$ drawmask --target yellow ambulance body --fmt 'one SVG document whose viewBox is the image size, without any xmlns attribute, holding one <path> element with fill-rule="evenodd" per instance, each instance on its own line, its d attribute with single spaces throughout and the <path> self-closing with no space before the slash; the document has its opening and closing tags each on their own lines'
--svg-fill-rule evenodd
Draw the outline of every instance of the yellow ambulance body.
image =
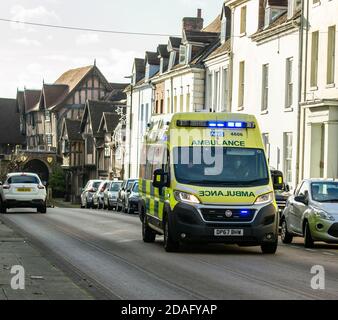
<svg viewBox="0 0 338 320">
<path fill-rule="evenodd" d="M 232 243 L 244 246 L 261 246 L 263 253 L 276 253 L 278 239 L 278 222 L 277 207 L 274 195 L 273 184 L 267 162 L 259 126 L 254 116 L 243 114 L 221 113 L 180 113 L 172 115 L 162 115 L 153 117 L 145 136 L 142 150 L 139 183 L 140 198 L 139 203 L 139 213 L 142 224 L 143 241 L 154 242 L 157 235 L 164 235 L 164 246 L 167 251 L 177 251 L 181 242 L 219 243 Z"/>
</svg>

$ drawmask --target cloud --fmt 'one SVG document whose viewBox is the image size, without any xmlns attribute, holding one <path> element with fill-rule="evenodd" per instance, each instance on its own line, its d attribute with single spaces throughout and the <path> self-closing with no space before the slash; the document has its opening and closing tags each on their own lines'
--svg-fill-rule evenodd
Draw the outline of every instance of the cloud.
<svg viewBox="0 0 338 320">
<path fill-rule="evenodd" d="M 46 23 L 50 23 L 53 21 L 61 21 L 55 12 L 47 9 L 43 6 L 40 6 L 33 8 L 28 9 L 20 5 L 14 5 L 10 11 L 12 16 L 12 20 L 22 21 L 27 22 Z M 15 23 L 14 22 L 11 24 L 14 29 L 29 31 L 34 31 L 33 27 L 21 24 Z"/>
<path fill-rule="evenodd" d="M 25 38 L 20 38 L 18 39 L 13 40 L 13 42 L 21 45 L 28 46 L 40 47 L 42 43 L 37 40 Z"/>
<path fill-rule="evenodd" d="M 97 43 L 101 40 L 100 39 L 98 35 L 93 33 L 84 33 L 86 34 L 82 34 L 76 39 L 76 43 L 79 45 L 87 45 Z"/>
</svg>

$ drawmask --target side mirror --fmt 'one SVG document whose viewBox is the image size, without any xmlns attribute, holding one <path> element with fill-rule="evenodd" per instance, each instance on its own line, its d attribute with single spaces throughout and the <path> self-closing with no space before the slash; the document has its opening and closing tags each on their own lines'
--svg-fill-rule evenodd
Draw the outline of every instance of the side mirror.
<svg viewBox="0 0 338 320">
<path fill-rule="evenodd" d="M 304 195 L 298 195 L 300 196 L 297 196 L 293 199 L 297 202 L 305 204 L 303 205 L 308 205 L 308 198 Z"/>
<path fill-rule="evenodd" d="M 42 183 L 45 187 L 47 185 L 47 181 L 43 180 L 45 181 L 42 181 Z"/>
<path fill-rule="evenodd" d="M 167 186 L 168 184 L 168 174 L 166 173 L 161 169 L 158 169 L 154 171 L 153 178 L 153 186 L 156 188 L 160 188 L 160 189 Z"/>
<path fill-rule="evenodd" d="M 285 190 L 286 192 L 290 192 L 290 187 L 287 183 L 285 186 Z"/>
</svg>

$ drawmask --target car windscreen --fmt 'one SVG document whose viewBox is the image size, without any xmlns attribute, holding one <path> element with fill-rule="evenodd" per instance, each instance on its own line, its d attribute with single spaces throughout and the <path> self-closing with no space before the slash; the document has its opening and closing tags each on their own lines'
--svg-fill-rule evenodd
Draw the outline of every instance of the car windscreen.
<svg viewBox="0 0 338 320">
<path fill-rule="evenodd" d="M 21 176 L 13 176 L 8 179 L 8 184 L 39 184 L 40 182 L 38 178 L 34 176 L 23 175 Z"/>
<path fill-rule="evenodd" d="M 311 194 L 314 201 L 321 202 L 338 202 L 338 182 L 313 182 L 311 185 Z"/>
<path fill-rule="evenodd" d="M 193 185 L 208 186 L 222 186 L 245 187 L 265 185 L 269 183 L 269 174 L 264 152 L 262 149 L 236 148 L 210 147 L 178 147 L 174 149 L 174 168 L 176 180 L 180 183 Z"/>
<path fill-rule="evenodd" d="M 94 182 L 92 187 L 96 189 L 98 189 L 100 185 L 102 182 L 100 181 L 98 182 Z"/>
<path fill-rule="evenodd" d="M 138 183 L 135 183 L 133 186 L 132 192 L 133 191 L 134 193 L 138 193 L 139 187 Z"/>
<path fill-rule="evenodd" d="M 118 192 L 120 190 L 121 186 L 122 183 L 112 183 L 111 188 L 110 186 L 110 191 L 114 192 Z"/>
<path fill-rule="evenodd" d="M 135 181 L 133 180 L 134 181 L 129 181 L 127 185 L 127 188 L 125 189 L 129 190 L 131 188 Z"/>
</svg>

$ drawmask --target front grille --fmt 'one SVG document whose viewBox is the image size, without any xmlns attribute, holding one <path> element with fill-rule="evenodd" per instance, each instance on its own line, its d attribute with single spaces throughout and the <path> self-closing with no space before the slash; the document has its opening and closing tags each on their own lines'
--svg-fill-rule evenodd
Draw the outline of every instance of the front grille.
<svg viewBox="0 0 338 320">
<path fill-rule="evenodd" d="M 201 212 L 203 217 L 205 221 L 209 222 L 247 222 L 252 221 L 254 216 L 256 212 L 256 210 L 252 209 L 228 209 L 224 208 L 226 209 L 201 209 Z M 227 218 L 226 214 L 227 210 L 232 212 L 232 216 Z"/>
<path fill-rule="evenodd" d="M 328 231 L 328 233 L 330 236 L 337 237 L 338 239 L 338 223 L 336 223 L 332 225 Z"/>
<path fill-rule="evenodd" d="M 282 201 L 281 200 L 277 201 L 278 208 L 281 210 L 284 210 L 286 206 L 286 201 Z"/>
</svg>

